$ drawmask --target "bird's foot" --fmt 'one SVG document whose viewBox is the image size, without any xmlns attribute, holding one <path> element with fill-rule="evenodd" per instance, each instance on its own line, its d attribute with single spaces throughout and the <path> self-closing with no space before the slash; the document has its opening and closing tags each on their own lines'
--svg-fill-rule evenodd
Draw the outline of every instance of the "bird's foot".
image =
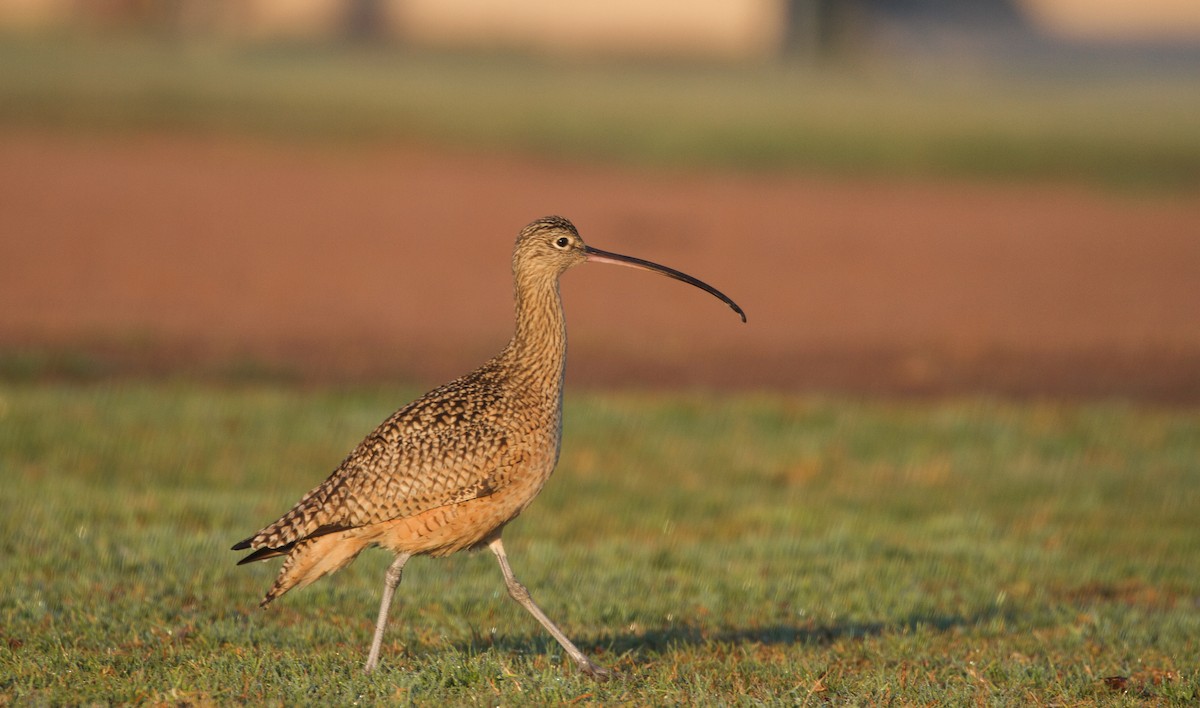
<svg viewBox="0 0 1200 708">
<path fill-rule="evenodd" d="M 585 660 L 585 662 L 579 664 L 580 668 L 585 674 L 598 681 L 606 681 L 613 678 L 613 672 L 589 661 Z"/>
</svg>

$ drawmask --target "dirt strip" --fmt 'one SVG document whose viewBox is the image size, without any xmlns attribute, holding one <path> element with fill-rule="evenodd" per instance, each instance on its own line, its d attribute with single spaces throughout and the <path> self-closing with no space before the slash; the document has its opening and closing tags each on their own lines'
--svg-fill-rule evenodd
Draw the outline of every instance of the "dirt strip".
<svg viewBox="0 0 1200 708">
<path fill-rule="evenodd" d="M 1139 194 L 1060 184 L 997 184 L 653 171 L 506 155 L 477 155 L 419 146 L 356 147 L 265 143 L 191 136 L 85 137 L 23 131 L 0 135 L 0 352 L 11 357 L 77 350 L 121 371 L 211 370 L 249 365 L 315 379 L 438 380 L 464 372 L 502 346 L 511 332 L 510 249 L 517 230 L 535 217 L 556 212 L 574 220 L 589 244 L 669 264 L 712 283 L 746 308 L 748 324 L 702 292 L 645 273 L 590 264 L 565 275 L 562 286 L 571 332 L 570 380 L 581 385 L 746 388 L 862 393 L 990 392 L 1023 395 L 1119 396 L 1200 402 L 1200 193 Z"/>
</svg>

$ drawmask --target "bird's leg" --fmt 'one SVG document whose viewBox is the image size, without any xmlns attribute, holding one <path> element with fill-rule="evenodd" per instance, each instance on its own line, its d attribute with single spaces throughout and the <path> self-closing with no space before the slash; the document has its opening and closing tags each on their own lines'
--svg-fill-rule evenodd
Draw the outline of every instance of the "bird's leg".
<svg viewBox="0 0 1200 708">
<path fill-rule="evenodd" d="M 597 679 L 607 679 L 610 675 L 609 671 L 591 662 L 536 605 L 526 587 L 517 580 L 508 562 L 501 539 L 497 536 L 487 544 L 497 557 L 510 595 L 527 610 L 546 628 L 577 664 L 583 672 Z"/>
<path fill-rule="evenodd" d="M 390 605 L 395 591 L 401 580 L 403 567 L 412 555 L 408 553 L 400 553 L 395 559 L 387 571 L 385 578 L 385 584 L 373 639 L 365 667 L 365 671 L 369 673 L 377 667 L 384 632 L 387 622 Z"/>
</svg>

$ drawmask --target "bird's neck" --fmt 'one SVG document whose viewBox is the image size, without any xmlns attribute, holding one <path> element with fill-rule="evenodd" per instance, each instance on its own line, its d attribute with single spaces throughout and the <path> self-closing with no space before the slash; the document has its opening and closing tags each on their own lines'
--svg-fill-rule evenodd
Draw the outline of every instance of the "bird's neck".
<svg viewBox="0 0 1200 708">
<path fill-rule="evenodd" d="M 566 341 L 565 319 L 562 307 L 557 278 L 523 278 L 518 277 L 516 284 L 516 326 L 515 333 L 504 353 L 511 374 L 532 392 L 561 400 L 562 382 L 565 371 Z"/>
</svg>

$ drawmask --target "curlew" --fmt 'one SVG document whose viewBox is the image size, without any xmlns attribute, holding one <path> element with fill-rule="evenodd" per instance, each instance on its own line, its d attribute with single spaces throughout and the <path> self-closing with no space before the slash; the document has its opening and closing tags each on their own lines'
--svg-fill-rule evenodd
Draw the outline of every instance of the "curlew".
<svg viewBox="0 0 1200 708">
<path fill-rule="evenodd" d="M 347 565 L 364 549 L 375 544 L 396 553 L 387 571 L 378 616 L 365 668 L 369 672 L 376 668 L 391 602 L 407 561 L 415 555 L 441 556 L 486 546 L 496 555 L 509 594 L 543 625 L 585 673 L 603 679 L 609 672 L 590 661 L 539 608 L 511 570 L 501 539 L 502 529 L 528 506 L 551 475 L 559 456 L 566 342 L 565 325 L 558 284 L 560 274 L 584 261 L 624 265 L 659 273 L 703 289 L 728 304 L 745 321 L 743 310 L 722 292 L 686 274 L 652 262 L 595 249 L 583 242 L 572 222 L 560 217 L 545 217 L 522 229 L 513 252 L 516 320 L 515 334 L 502 352 L 475 371 L 437 388 L 397 411 L 365 438 L 324 482 L 303 496 L 289 512 L 257 533 L 233 546 L 233 550 L 253 550 L 239 564 L 287 556 L 275 581 L 259 605 L 265 607 L 290 589 L 303 587 Z"/>
</svg>

